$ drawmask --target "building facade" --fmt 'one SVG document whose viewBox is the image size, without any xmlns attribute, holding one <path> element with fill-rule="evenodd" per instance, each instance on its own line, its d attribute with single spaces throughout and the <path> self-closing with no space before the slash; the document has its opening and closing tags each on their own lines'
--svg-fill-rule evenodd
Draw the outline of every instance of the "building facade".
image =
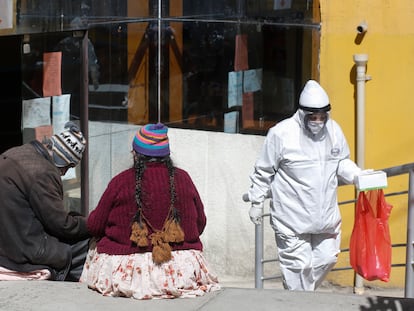
<svg viewBox="0 0 414 311">
<path fill-rule="evenodd" d="M 312 78 L 320 81 L 329 94 L 332 106 L 332 115 L 342 126 L 356 161 L 360 131 L 364 136 L 363 167 L 378 169 L 410 163 L 412 135 L 411 76 L 414 69 L 414 62 L 410 56 L 414 49 L 414 31 L 412 25 L 414 6 L 410 0 L 393 1 L 335 0 L 228 0 L 224 1 L 166 0 L 127 1 L 105 0 L 48 1 L 42 0 L 0 0 L 0 43 L 8 49 L 2 49 L 0 64 L 2 94 L 0 101 L 11 111 L 1 117 L 2 151 L 31 139 L 34 128 L 49 126 L 49 130 L 57 130 L 66 119 L 78 121 L 88 137 L 88 153 L 81 167 L 65 180 L 68 208 L 78 209 L 86 213 L 93 209 L 111 177 L 132 164 L 129 153 L 132 136 L 139 126 L 149 122 L 163 122 L 171 128 L 172 154 L 178 164 L 188 170 L 194 178 L 205 204 L 209 223 L 203 238 L 207 256 L 224 278 L 253 279 L 254 257 L 254 229 L 248 218 L 248 204 L 242 202 L 241 197 L 249 185 L 248 177 L 267 130 L 274 124 L 296 111 L 298 95 L 305 81 Z M 364 128 L 357 128 L 357 108 L 356 67 L 353 57 L 360 54 L 367 55 L 366 72 L 372 79 L 365 83 L 365 106 Z M 394 208 L 390 221 L 393 239 L 397 243 L 405 243 L 407 198 L 391 199 Z M 340 206 L 344 217 L 343 248 L 347 248 L 353 224 L 353 205 Z M 329 280 L 342 285 L 352 285 L 353 271 L 330 273 Z M 404 268 L 394 268 L 388 284 L 374 284 L 381 286 L 404 286 Z M 387 191 L 398 191 L 408 183 L 402 176 L 391 180 Z M 347 186 L 340 189 L 340 200 L 355 198 L 354 187 Z M 349 266 L 348 253 L 340 254 L 339 266 Z M 270 238 L 265 247 L 272 254 L 276 251 L 269 231 Z M 400 262 L 405 259 L 403 252 L 394 254 L 393 261 Z M 271 267 L 266 270 L 271 273 L 278 267 Z"/>
</svg>

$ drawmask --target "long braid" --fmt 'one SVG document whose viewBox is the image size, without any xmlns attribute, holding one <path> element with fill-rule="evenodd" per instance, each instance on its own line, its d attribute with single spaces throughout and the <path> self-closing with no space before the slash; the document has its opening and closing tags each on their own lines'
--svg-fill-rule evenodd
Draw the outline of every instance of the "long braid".
<svg viewBox="0 0 414 311">
<path fill-rule="evenodd" d="M 146 219 L 142 212 L 143 208 L 142 197 L 142 180 L 144 172 L 146 167 L 146 163 L 154 161 L 166 164 L 168 171 L 169 176 L 170 196 L 170 208 L 173 208 L 176 198 L 175 186 L 174 177 L 174 167 L 171 159 L 169 156 L 162 158 L 153 158 L 138 154 L 134 154 L 134 158 L 135 178 L 136 181 L 135 196 L 138 210 L 133 220 Z"/>
<path fill-rule="evenodd" d="M 143 158 L 137 155 L 134 155 L 134 162 L 136 187 L 135 188 L 135 197 L 137 206 L 139 210 L 142 209 L 142 202 L 141 198 L 142 186 L 142 179 L 145 168 L 145 163 L 143 160 Z"/>
<path fill-rule="evenodd" d="M 148 229 L 146 224 L 144 221 L 144 216 L 142 212 L 143 205 L 142 202 L 142 179 L 145 168 L 145 163 L 144 159 L 140 156 L 134 152 L 135 183 L 135 198 L 137 206 L 137 211 L 133 218 L 132 229 L 130 240 L 138 245 L 138 246 L 143 247 L 148 246 Z"/>
<path fill-rule="evenodd" d="M 168 171 L 169 177 L 170 195 L 170 206 L 172 207 L 175 205 L 176 199 L 175 183 L 174 178 L 175 168 L 173 165 L 171 158 L 169 158 L 166 160 L 166 164 Z"/>
<path fill-rule="evenodd" d="M 175 177 L 174 179 L 175 172 L 175 168 L 170 158 L 166 159 L 166 165 L 168 170 L 170 187 L 170 205 L 169 214 L 162 230 L 165 232 L 165 241 L 172 243 L 180 243 L 184 241 L 184 233 L 180 225 L 181 219 L 178 211 L 175 206 L 176 200 Z"/>
<path fill-rule="evenodd" d="M 178 211 L 175 206 L 176 200 L 177 199 L 175 185 L 175 168 L 170 157 L 158 158 L 147 157 L 139 154 L 134 154 L 134 163 L 136 184 L 135 195 L 137 206 L 137 212 L 133 219 L 132 230 L 130 240 L 134 242 L 141 247 L 148 246 L 148 230 L 147 225 L 151 228 L 153 232 L 150 236 L 152 247 L 153 245 L 152 256 L 153 260 L 156 264 L 160 264 L 171 259 L 171 247 L 169 243 L 182 243 L 184 240 L 184 233 L 180 225 L 180 219 Z M 153 161 L 164 163 L 168 169 L 170 197 L 170 204 L 167 217 L 164 222 L 163 228 L 160 230 L 155 229 L 143 213 L 142 194 L 142 181 L 147 162 Z"/>
</svg>

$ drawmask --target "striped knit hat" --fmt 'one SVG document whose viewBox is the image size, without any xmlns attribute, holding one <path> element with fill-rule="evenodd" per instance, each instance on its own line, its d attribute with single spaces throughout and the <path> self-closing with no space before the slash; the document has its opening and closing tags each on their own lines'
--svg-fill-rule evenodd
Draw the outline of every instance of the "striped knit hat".
<svg viewBox="0 0 414 311">
<path fill-rule="evenodd" d="M 137 132 L 133 140 L 132 146 L 135 152 L 148 156 L 157 157 L 162 157 L 170 155 L 169 140 L 167 135 L 168 129 L 165 125 L 161 123 L 156 124 L 148 124 L 140 128 Z"/>
<path fill-rule="evenodd" d="M 70 166 L 75 167 L 80 161 L 84 152 L 86 144 L 86 140 L 76 124 L 72 122 L 67 122 L 65 125 L 65 129 L 62 133 L 53 135 L 51 138 L 52 144 L 52 157 L 54 162 L 57 167 L 63 167 Z"/>
</svg>

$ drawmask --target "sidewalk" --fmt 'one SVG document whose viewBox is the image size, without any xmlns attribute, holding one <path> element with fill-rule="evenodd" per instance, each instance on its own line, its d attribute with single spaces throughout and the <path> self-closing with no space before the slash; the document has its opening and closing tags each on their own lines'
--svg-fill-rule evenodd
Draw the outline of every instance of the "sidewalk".
<svg viewBox="0 0 414 311">
<path fill-rule="evenodd" d="M 150 300 L 144 301 L 118 297 L 105 297 L 87 288 L 85 284 L 68 282 L 36 281 L 0 281 L 0 310 L 9 311 L 95 311 L 119 311 L 134 310 L 157 311 L 192 311 L 196 310 L 205 311 L 227 311 L 238 310 L 270 311 L 281 310 L 285 311 L 302 310 L 310 311 L 314 310 L 323 311 L 342 310 L 340 311 L 367 310 L 414 310 L 414 299 L 400 298 L 401 291 L 396 291 L 394 297 L 379 295 L 369 292 L 363 295 L 357 295 L 347 292 L 337 292 L 333 289 L 326 288 L 313 292 L 294 292 L 276 288 L 259 290 L 251 288 L 235 287 L 224 285 L 221 291 L 209 293 L 202 297 L 165 300 Z"/>
</svg>

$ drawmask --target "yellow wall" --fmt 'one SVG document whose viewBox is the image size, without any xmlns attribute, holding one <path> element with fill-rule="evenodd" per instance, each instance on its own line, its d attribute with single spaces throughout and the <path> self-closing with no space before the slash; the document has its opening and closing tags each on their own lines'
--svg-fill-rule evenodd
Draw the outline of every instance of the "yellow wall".
<svg viewBox="0 0 414 311">
<path fill-rule="evenodd" d="M 414 0 L 320 0 L 321 18 L 320 75 L 320 81 L 330 96 L 333 118 L 340 123 L 350 144 L 351 152 L 355 155 L 356 140 L 355 135 L 355 72 L 353 54 L 368 54 L 367 73 L 373 80 L 366 82 L 365 129 L 365 168 L 380 169 L 414 162 L 414 119 L 414 106 L 413 102 L 414 84 Z M 392 243 L 406 243 L 406 226 L 407 196 L 387 198 L 393 206 L 390 222 Z M 353 224 L 353 205 L 341 206 L 343 218 L 343 231 L 342 248 L 347 248 Z M 404 287 L 404 268 L 392 268 L 390 282 L 365 282 L 375 286 L 390 287 Z M 408 189 L 408 176 L 394 178 L 388 178 L 389 186 L 385 192 L 389 193 Z M 329 279 L 344 285 L 353 284 L 352 272 L 331 272 Z M 405 248 L 393 250 L 393 263 L 405 263 Z M 356 27 L 362 21 L 366 21 L 369 29 L 362 38 L 357 36 Z M 340 200 L 345 200 L 353 195 L 353 188 L 346 186 L 340 190 Z M 348 253 L 342 253 L 337 267 L 349 265 Z"/>
</svg>

